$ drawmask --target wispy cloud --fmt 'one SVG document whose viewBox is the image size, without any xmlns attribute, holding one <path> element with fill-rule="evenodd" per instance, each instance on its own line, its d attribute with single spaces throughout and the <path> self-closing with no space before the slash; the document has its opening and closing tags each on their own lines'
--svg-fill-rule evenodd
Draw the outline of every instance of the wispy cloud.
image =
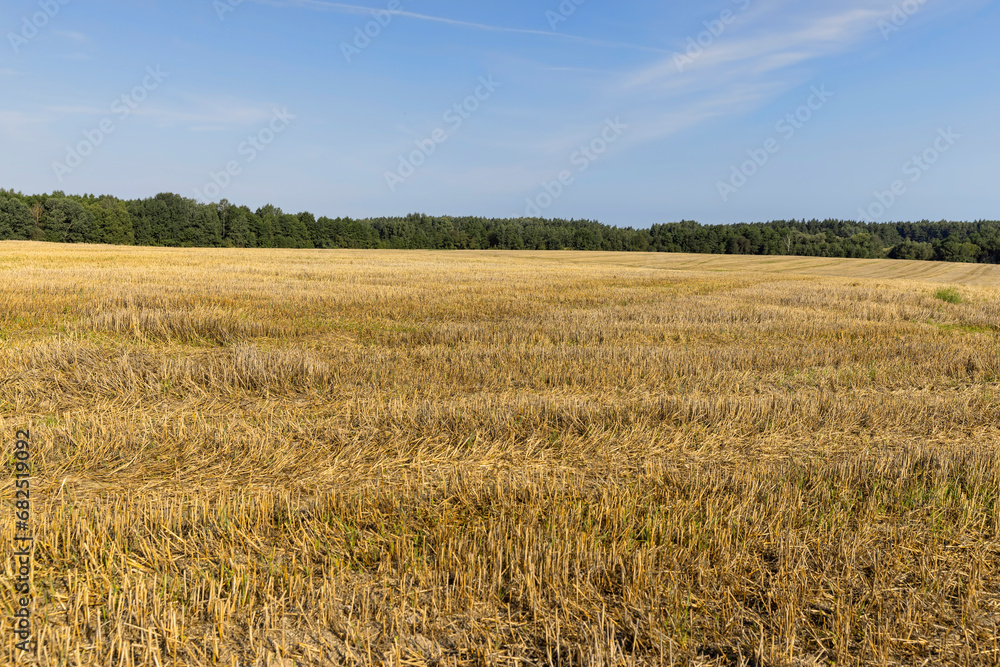
<svg viewBox="0 0 1000 667">
<path fill-rule="evenodd" d="M 604 40 L 557 32 L 532 29 L 505 27 L 424 14 L 401 10 L 382 10 L 394 15 L 419 20 L 439 23 L 461 28 L 495 32 L 536 36 L 580 43 L 594 46 L 626 49 L 657 53 L 668 53 L 666 49 L 637 44 Z M 299 7 L 333 11 L 349 14 L 370 16 L 374 8 L 357 5 L 321 0 L 254 0 L 261 5 Z"/>
<path fill-rule="evenodd" d="M 81 32 L 68 30 L 54 30 L 53 34 L 61 38 L 78 43 L 86 43 L 90 41 L 86 34 Z"/>
<path fill-rule="evenodd" d="M 143 104 L 129 110 L 131 116 L 145 119 L 158 127 L 180 126 L 196 132 L 225 131 L 253 126 L 265 122 L 272 116 L 274 105 L 269 106 L 224 100 L 194 99 L 179 107 L 156 104 Z M 101 108 L 87 105 L 52 105 L 43 107 L 42 114 L 33 117 L 39 122 L 45 122 L 60 117 L 78 117 L 87 121 L 104 116 L 111 116 L 121 112 L 110 107 Z"/>
<path fill-rule="evenodd" d="M 753 75 L 760 76 L 841 51 L 855 44 L 867 34 L 875 34 L 878 19 L 891 12 L 891 8 L 883 11 L 856 8 L 844 11 L 838 8 L 838 13 L 830 13 L 810 18 L 805 25 L 794 25 L 782 30 L 769 26 L 768 31 L 741 38 L 732 34 L 738 30 L 753 31 L 754 27 L 749 21 L 733 28 L 704 50 L 700 56 L 684 68 L 684 75 L 679 70 L 673 56 L 642 68 L 627 78 L 624 83 L 625 88 L 653 85 L 684 88 L 685 84 L 711 76 L 714 83 L 737 76 Z"/>
<path fill-rule="evenodd" d="M 12 138 L 22 139 L 29 130 L 34 130 L 41 129 L 48 120 L 33 114 L 10 110 L 0 110 L 0 133 L 8 136 Z"/>
<path fill-rule="evenodd" d="M 57 115 L 80 116 L 91 116 L 109 113 L 107 109 L 101 109 L 97 107 L 80 105 L 54 105 L 44 107 L 44 111 Z"/>
<path fill-rule="evenodd" d="M 680 72 L 673 56 L 687 47 L 687 37 L 677 37 L 677 50 L 632 69 L 605 76 L 604 87 L 593 92 L 605 110 L 617 108 L 629 127 L 615 150 L 639 147 L 673 136 L 710 121 L 751 112 L 810 79 L 819 61 L 857 47 L 867 40 L 882 43 L 878 22 L 892 13 L 892 2 L 881 0 L 848 0 L 835 6 L 803 6 L 791 0 L 760 0 Z M 565 126 L 524 148 L 521 153 L 534 156 L 524 169 L 538 178 L 537 165 L 557 159 L 587 139 L 594 130 L 583 123 Z M 690 29 L 695 35 L 703 28 L 697 24 Z"/>
<path fill-rule="evenodd" d="M 202 103 L 199 108 L 185 107 L 181 109 L 162 106 L 141 106 L 133 112 L 137 117 L 146 118 L 159 127 L 186 126 L 189 130 L 197 132 L 225 131 L 253 126 L 267 121 L 273 114 L 272 107 L 221 102 Z"/>
<path fill-rule="evenodd" d="M 762 82 L 760 83 L 745 83 L 717 91 L 712 94 L 696 99 L 683 101 L 667 111 L 658 111 L 648 108 L 637 114 L 632 130 L 622 138 L 622 146 L 639 145 L 675 134 L 709 120 L 748 111 L 772 99 L 785 90 L 786 86 L 777 82 Z"/>
<path fill-rule="evenodd" d="M 833 6 L 812 6 L 796 11 L 799 4 L 786 0 L 772 0 L 758 3 L 680 70 L 673 56 L 687 48 L 678 43 L 678 52 L 629 72 L 611 86 L 609 93 L 623 100 L 633 100 L 634 107 L 646 116 L 622 143 L 634 143 L 674 134 L 704 120 L 744 112 L 769 102 L 808 79 L 812 63 L 854 48 L 868 40 L 880 40 L 878 21 L 891 15 L 894 6 L 885 0 L 852 0 Z"/>
</svg>

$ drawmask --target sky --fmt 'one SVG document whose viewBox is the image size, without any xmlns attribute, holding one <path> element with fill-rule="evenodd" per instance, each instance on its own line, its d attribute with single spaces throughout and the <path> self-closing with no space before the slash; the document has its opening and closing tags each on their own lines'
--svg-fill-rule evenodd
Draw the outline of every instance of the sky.
<svg viewBox="0 0 1000 667">
<path fill-rule="evenodd" d="M 422 213 L 454 216 L 580 218 L 638 228 L 685 219 L 708 224 L 807 218 L 879 221 L 1000 219 L 999 155 L 1000 2 L 992 0 L 673 0 L 507 0 L 498 3 L 443 0 L 374 0 L 355 4 L 317 0 L 0 0 L 0 187 L 31 193 L 60 191 L 140 198 L 170 191 L 205 202 L 220 201 L 358 218 Z"/>
</svg>

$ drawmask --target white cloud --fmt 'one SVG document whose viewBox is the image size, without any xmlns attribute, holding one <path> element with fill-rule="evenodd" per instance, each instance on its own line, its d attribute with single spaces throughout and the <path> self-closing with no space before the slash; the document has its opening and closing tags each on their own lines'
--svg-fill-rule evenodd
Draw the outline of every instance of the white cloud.
<svg viewBox="0 0 1000 667">
<path fill-rule="evenodd" d="M 54 106 L 48 106 L 44 107 L 44 111 L 59 115 L 82 116 L 90 116 L 103 114 L 107 114 L 107 109 L 101 109 L 96 107 L 79 105 L 56 105 Z"/>
<path fill-rule="evenodd" d="M 178 109 L 160 106 L 141 106 L 132 112 L 135 116 L 146 118 L 161 127 L 177 125 L 187 125 L 189 130 L 202 132 L 207 131 L 223 131 L 241 127 L 248 127 L 265 122 L 273 116 L 272 109 L 254 106 L 214 104 L 199 110 Z"/>
<path fill-rule="evenodd" d="M 457 27 L 486 31 L 538 36 L 542 37 L 575 42 L 594 46 L 635 50 L 660 53 L 668 53 L 665 49 L 643 45 L 603 40 L 552 31 L 505 27 L 399 10 L 382 10 L 394 15 L 419 20 L 440 23 Z M 255 0 L 260 4 L 318 9 L 371 17 L 374 8 L 350 4 L 320 0 Z"/>
<path fill-rule="evenodd" d="M 875 32 L 878 19 L 889 13 L 891 8 L 881 12 L 863 9 L 852 9 L 811 18 L 805 25 L 776 29 L 771 24 L 766 31 L 758 30 L 754 36 L 744 37 L 734 34 L 753 30 L 752 17 L 742 23 L 732 25 L 700 54 L 679 69 L 673 54 L 668 58 L 633 73 L 625 80 L 624 87 L 629 88 L 645 86 L 670 86 L 695 78 L 729 79 L 736 75 L 754 74 L 760 76 L 847 49 L 866 35 Z M 683 54 L 685 47 L 681 46 L 676 53 Z M 775 17 L 764 17 L 771 21 Z"/>
<path fill-rule="evenodd" d="M 76 43 L 85 43 L 89 42 L 89 38 L 84 33 L 70 30 L 54 30 L 53 34 L 57 36 Z"/>
<path fill-rule="evenodd" d="M 734 22 L 698 55 L 679 68 L 674 56 L 686 50 L 687 36 L 670 56 L 627 73 L 621 81 L 612 84 L 606 94 L 615 96 L 639 111 L 640 121 L 623 143 L 633 143 L 674 134 L 698 122 L 712 118 L 746 112 L 767 103 L 810 78 L 810 64 L 857 47 L 867 40 L 883 43 L 878 23 L 892 14 L 894 5 L 888 0 L 852 0 L 834 6 L 812 5 L 805 7 L 789 0 L 760 0 Z M 946 8 L 957 9 L 963 2 L 957 1 Z M 933 4 L 944 9 L 945 5 L 927 0 L 927 7 Z"/>
<path fill-rule="evenodd" d="M 0 133 L 16 139 L 23 139 L 28 132 L 33 132 L 43 127 L 47 119 L 32 114 L 11 110 L 0 110 Z"/>
</svg>

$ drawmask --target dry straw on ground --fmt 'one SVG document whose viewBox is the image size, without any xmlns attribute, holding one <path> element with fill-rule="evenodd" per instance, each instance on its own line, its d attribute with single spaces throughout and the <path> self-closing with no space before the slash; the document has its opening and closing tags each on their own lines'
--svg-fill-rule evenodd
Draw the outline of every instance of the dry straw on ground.
<svg viewBox="0 0 1000 667">
<path fill-rule="evenodd" d="M 1000 267 L 887 261 L 627 254 L 193 250 L 63 246 L 13 242 L 0 244 L 0 432 L 9 450 L 16 429 L 30 425 L 34 439 L 34 614 L 38 654 L 18 655 L 10 632 L 12 559 L 4 558 L 1 663 L 60 665 L 556 665 L 996 665 L 1000 659 L 1000 353 Z M 11 546 L 13 483 L 6 476 L 1 541 Z M 934 297 L 945 286 L 959 290 L 961 304 Z"/>
</svg>

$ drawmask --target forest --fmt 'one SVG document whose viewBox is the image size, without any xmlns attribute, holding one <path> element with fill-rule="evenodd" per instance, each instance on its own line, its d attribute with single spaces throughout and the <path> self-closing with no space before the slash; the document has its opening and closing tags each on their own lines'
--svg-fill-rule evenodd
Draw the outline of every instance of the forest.
<svg viewBox="0 0 1000 667">
<path fill-rule="evenodd" d="M 180 247 L 470 249 L 629 251 L 909 259 L 1000 264 L 1000 221 L 931 221 L 871 223 L 840 220 L 790 220 L 705 226 L 693 221 L 668 222 L 643 229 L 616 227 L 589 220 L 431 216 L 422 214 L 364 219 L 317 217 L 310 212 L 288 213 L 270 204 L 254 210 L 225 201 L 206 205 L 170 192 L 144 199 L 124 200 L 108 195 L 68 195 L 60 191 L 33 196 L 0 188 L 0 240 L 34 240 L 54 242 Z"/>
</svg>

